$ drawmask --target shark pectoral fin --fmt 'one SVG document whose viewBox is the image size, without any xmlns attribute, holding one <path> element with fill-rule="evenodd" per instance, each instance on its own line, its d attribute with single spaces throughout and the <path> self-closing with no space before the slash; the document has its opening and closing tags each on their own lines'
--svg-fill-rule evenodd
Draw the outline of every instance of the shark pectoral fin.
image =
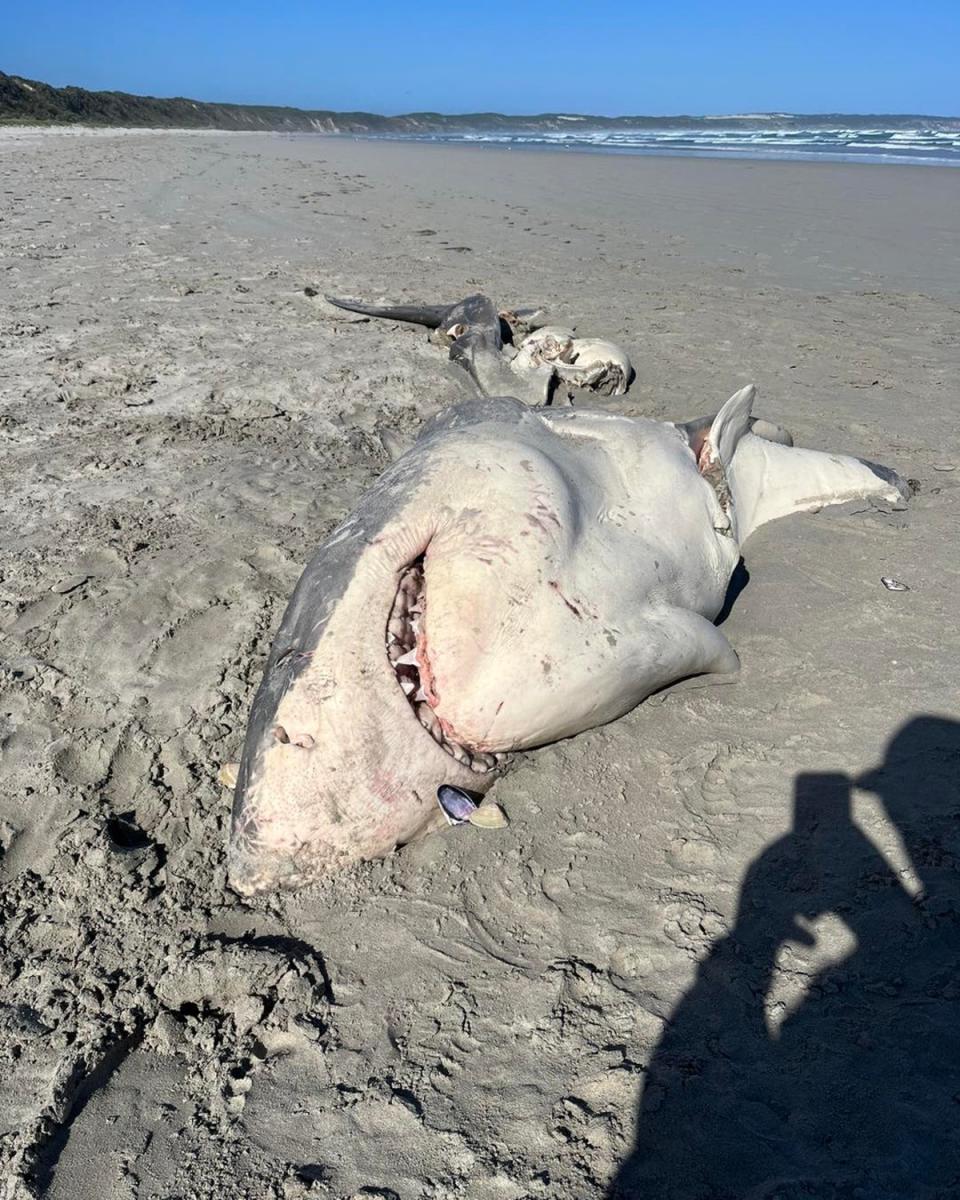
<svg viewBox="0 0 960 1200">
<path fill-rule="evenodd" d="M 786 429 L 779 425 L 760 418 L 750 418 L 750 432 L 766 440 L 789 447 L 794 447 L 794 440 L 792 434 Z"/>
<path fill-rule="evenodd" d="M 660 610 L 650 616 L 648 632 L 656 653 L 656 677 L 651 691 L 671 686 L 674 691 L 682 686 L 697 687 L 734 681 L 739 671 L 739 658 L 723 633 L 708 619 L 693 611 L 673 607 Z"/>
</svg>

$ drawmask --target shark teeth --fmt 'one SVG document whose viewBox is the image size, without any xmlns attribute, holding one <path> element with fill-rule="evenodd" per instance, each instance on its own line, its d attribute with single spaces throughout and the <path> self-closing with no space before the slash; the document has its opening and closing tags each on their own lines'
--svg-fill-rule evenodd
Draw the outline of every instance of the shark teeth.
<svg viewBox="0 0 960 1200">
<path fill-rule="evenodd" d="M 491 754 L 472 750 L 446 737 L 439 719 L 429 702 L 421 681 L 417 656 L 426 604 L 424 589 L 423 558 L 408 566 L 401 577 L 385 629 L 385 650 L 399 685 L 423 727 L 445 752 L 460 764 L 481 776 L 506 762 L 507 754 Z"/>
</svg>

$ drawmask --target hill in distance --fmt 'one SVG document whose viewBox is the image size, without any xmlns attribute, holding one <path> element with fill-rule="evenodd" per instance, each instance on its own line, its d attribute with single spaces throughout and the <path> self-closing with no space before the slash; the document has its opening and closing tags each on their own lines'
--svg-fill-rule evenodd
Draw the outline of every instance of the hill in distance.
<svg viewBox="0 0 960 1200">
<path fill-rule="evenodd" d="M 714 116 L 626 116 L 610 117 L 569 114 L 511 115 L 488 113 L 448 115 L 428 112 L 389 116 L 367 113 L 214 103 L 181 98 L 159 98 L 70 87 L 60 88 L 0 72 L 0 122 L 97 125 L 123 127 L 374 134 L 407 134 L 508 131 L 512 132 L 584 129 L 661 129 L 754 128 L 810 129 L 823 128 L 860 128 L 960 130 L 960 118 L 907 114 L 741 114 Z"/>
</svg>

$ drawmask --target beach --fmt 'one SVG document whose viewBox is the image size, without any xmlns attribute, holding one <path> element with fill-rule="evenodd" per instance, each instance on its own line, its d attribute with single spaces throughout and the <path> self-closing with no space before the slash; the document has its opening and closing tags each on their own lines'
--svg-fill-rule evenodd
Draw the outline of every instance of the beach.
<svg viewBox="0 0 960 1200">
<path fill-rule="evenodd" d="M 917 1065 L 909 1015 L 922 1011 L 926 1043 L 950 1045 L 960 889 L 957 777 L 960 707 L 960 393 L 957 382 L 960 172 L 949 168 L 610 156 L 282 135 L 16 129 L 0 129 L 0 848 L 0 1137 L 5 1195 L 77 1200 L 164 1197 L 601 1200 L 617 1177 L 637 1195 L 699 1197 L 677 1154 L 646 1151 L 644 1192 L 629 1173 L 638 1126 L 684 1140 L 683 1120 L 707 1112 L 688 1144 L 727 1161 L 703 1130 L 804 1149 L 778 1196 L 801 1196 L 804 1180 L 864 1183 L 867 1195 L 942 1196 L 955 1120 Z M 740 386 L 758 384 L 756 414 L 788 428 L 798 444 L 883 462 L 915 483 L 909 505 L 858 502 L 766 525 L 743 550 L 749 579 L 722 624 L 743 665 L 736 685 L 656 698 L 615 723 L 523 757 L 492 793 L 511 819 L 505 831 L 454 828 L 302 891 L 243 900 L 226 887 L 224 851 L 231 801 L 217 770 L 237 758 L 269 645 L 304 563 L 404 444 L 463 387 L 422 329 L 357 317 L 325 304 L 324 292 L 386 302 L 450 302 L 477 290 L 623 344 L 637 372 L 627 396 L 596 400 L 606 411 L 677 421 L 712 413 Z M 765 983 L 731 969 L 716 1004 L 732 1042 L 683 1040 L 684 1021 L 753 911 L 799 896 L 780 924 L 749 944 Z M 822 1062 L 827 1045 L 846 1084 L 775 1102 L 792 1064 Z M 880 1067 L 899 1143 L 848 1119 L 859 1086 L 872 1112 Z M 804 785 L 825 774 L 850 785 L 836 807 L 800 821 Z M 750 1062 L 741 1105 L 710 1075 L 718 1062 Z M 681 1111 L 660 1079 L 673 1070 L 697 1100 Z M 922 1146 L 941 1164 L 904 1178 Z"/>
</svg>

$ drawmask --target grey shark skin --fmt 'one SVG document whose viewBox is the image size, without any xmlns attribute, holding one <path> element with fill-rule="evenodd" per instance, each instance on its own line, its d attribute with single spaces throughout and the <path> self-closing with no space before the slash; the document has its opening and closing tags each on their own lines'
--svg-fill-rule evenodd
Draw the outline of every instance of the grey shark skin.
<svg viewBox="0 0 960 1200">
<path fill-rule="evenodd" d="M 675 681 L 701 675 L 732 678 L 738 657 L 713 621 L 720 611 L 744 541 L 755 527 L 780 516 L 871 494 L 897 500 L 908 492 L 896 474 L 844 456 L 794 448 L 751 433 L 752 387 L 733 395 L 714 418 L 682 425 L 581 410 L 532 410 L 514 399 L 478 399 L 450 408 L 428 425 L 415 445 L 386 472 L 312 558 L 291 597 L 253 704 L 236 787 L 229 855 L 230 883 L 243 894 L 305 883 L 352 861 L 378 857 L 444 823 L 435 799 L 438 786 L 449 783 L 481 796 L 497 779 L 502 755 L 543 745 L 620 717 L 653 692 Z"/>
<path fill-rule="evenodd" d="M 504 344 L 514 336 L 511 321 L 517 322 L 539 313 L 538 309 L 517 309 L 505 316 L 487 296 L 477 293 L 449 305 L 374 306 L 363 302 L 326 295 L 327 302 L 345 310 L 375 317 L 417 324 L 439 331 L 441 339 L 449 348 L 449 360 L 464 369 L 481 395 L 491 397 L 510 395 L 533 405 L 545 404 L 549 397 L 552 372 L 533 372 L 527 377 L 518 377 L 510 370 L 509 361 L 504 353 Z"/>
<path fill-rule="evenodd" d="M 345 310 L 368 316 L 416 324 L 433 329 L 440 327 L 446 315 L 456 305 L 450 304 L 416 305 L 417 304 L 379 306 L 348 298 L 325 295 L 327 302 Z"/>
<path fill-rule="evenodd" d="M 366 302 L 327 294 L 324 298 L 329 303 L 342 309 L 371 317 L 416 324 L 432 329 L 448 329 L 459 322 L 468 322 L 478 319 L 486 323 L 489 300 L 481 294 L 474 294 L 463 300 L 444 304 L 372 305 Z M 494 313 L 499 319 L 500 334 L 506 331 L 512 339 L 513 328 L 532 328 L 544 313 L 537 306 L 517 306 L 510 310 Z"/>
</svg>

